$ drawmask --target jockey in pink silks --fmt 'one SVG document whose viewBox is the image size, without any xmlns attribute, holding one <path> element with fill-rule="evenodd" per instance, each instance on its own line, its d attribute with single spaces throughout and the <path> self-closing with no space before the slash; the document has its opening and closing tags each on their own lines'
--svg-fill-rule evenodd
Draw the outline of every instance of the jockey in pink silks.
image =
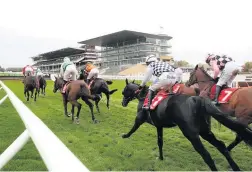
<svg viewBox="0 0 252 172">
<path fill-rule="evenodd" d="M 208 55 L 205 60 L 206 63 L 211 66 L 211 67 L 214 72 L 214 77 L 212 78 L 216 79 L 220 73 L 220 75 L 219 79 L 216 85 L 216 92 L 215 99 L 211 102 L 216 105 L 219 104 L 218 99 L 220 93 L 223 85 L 229 86 L 230 88 L 233 81 L 237 75 L 240 70 L 240 68 L 239 66 L 232 58 L 225 55 L 219 56 L 221 55 L 208 54 Z"/>
</svg>

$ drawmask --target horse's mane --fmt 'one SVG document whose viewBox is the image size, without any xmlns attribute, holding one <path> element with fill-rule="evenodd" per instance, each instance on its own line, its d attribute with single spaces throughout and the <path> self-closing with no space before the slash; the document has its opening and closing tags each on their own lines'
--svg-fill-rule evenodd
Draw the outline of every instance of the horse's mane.
<svg viewBox="0 0 252 172">
<path fill-rule="evenodd" d="M 212 79 L 214 78 L 210 76 L 204 68 L 203 66 L 199 67 L 198 67 L 202 72 L 210 78 Z"/>
</svg>

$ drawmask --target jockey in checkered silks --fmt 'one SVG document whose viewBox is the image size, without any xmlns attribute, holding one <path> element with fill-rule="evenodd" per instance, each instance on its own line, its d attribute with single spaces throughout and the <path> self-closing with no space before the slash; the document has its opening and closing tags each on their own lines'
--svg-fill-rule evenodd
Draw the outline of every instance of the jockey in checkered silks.
<svg viewBox="0 0 252 172">
<path fill-rule="evenodd" d="M 208 55 L 205 60 L 206 63 L 211 66 L 211 67 L 214 72 L 214 77 L 212 78 L 216 79 L 220 73 L 220 75 L 219 79 L 216 85 L 216 93 L 214 101 L 211 102 L 215 104 L 219 104 L 218 99 L 219 95 L 221 91 L 222 86 L 225 85 L 230 88 L 233 81 L 237 75 L 240 70 L 240 66 L 234 62 L 234 61 L 231 57 L 227 57 L 226 55 L 219 56 L 221 55 L 208 54 Z"/>
<path fill-rule="evenodd" d="M 145 86 L 147 82 L 151 79 L 152 75 L 158 77 L 158 80 L 154 80 L 157 82 L 155 82 L 149 87 L 148 100 L 148 104 L 146 107 L 142 107 L 146 110 L 148 110 L 150 109 L 150 105 L 152 101 L 154 92 L 161 88 L 162 87 L 166 87 L 170 88 L 170 93 L 168 94 L 173 94 L 172 91 L 172 87 L 177 81 L 177 79 L 181 78 L 180 76 L 181 74 L 179 70 L 178 70 L 167 62 L 158 61 L 157 57 L 154 55 L 148 55 L 146 59 L 147 70 L 145 74 L 144 78 L 139 88 L 136 92 L 138 92 Z"/>
</svg>

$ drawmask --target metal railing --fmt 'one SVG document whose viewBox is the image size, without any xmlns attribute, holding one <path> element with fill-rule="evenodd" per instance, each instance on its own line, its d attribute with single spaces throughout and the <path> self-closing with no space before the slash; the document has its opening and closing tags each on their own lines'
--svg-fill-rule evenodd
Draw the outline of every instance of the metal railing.
<svg viewBox="0 0 252 172">
<path fill-rule="evenodd" d="M 21 150 L 24 145 L 28 142 L 30 137 L 34 143 L 46 166 L 49 171 L 89 171 L 73 153 L 67 148 L 49 128 L 20 100 L 17 97 L 1 80 L 0 82 L 1 89 L 3 88 L 7 94 L 7 95 L 0 100 L 0 105 L 5 101 L 7 97 L 8 97 L 24 123 L 26 128 L 24 132 L 0 155 L 0 170 L 15 156 L 17 152 Z"/>
</svg>

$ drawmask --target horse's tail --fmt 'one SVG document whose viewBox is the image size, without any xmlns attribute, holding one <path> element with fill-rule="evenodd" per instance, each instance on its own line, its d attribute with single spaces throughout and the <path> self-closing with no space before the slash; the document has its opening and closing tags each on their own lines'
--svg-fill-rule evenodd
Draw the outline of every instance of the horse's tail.
<svg viewBox="0 0 252 172">
<path fill-rule="evenodd" d="M 116 89 L 109 91 L 109 93 L 110 95 L 119 90 L 117 89 Z"/>
<path fill-rule="evenodd" d="M 111 81 L 106 81 L 107 84 L 110 85 L 114 82 Z"/>
<path fill-rule="evenodd" d="M 91 95 L 89 89 L 85 86 L 87 85 L 80 85 L 80 93 L 82 98 L 83 96 L 93 100 L 101 99 L 100 98 L 98 95 Z"/>
<path fill-rule="evenodd" d="M 231 118 L 229 114 L 224 113 L 218 109 L 215 105 L 213 105 L 209 99 L 205 98 L 201 98 L 201 99 L 203 102 L 203 104 L 207 113 L 209 114 L 219 122 L 223 125 L 230 129 L 234 131 L 243 139 L 245 143 L 252 147 L 252 130 L 248 128 L 248 126 L 243 124 L 236 120 Z"/>
</svg>

